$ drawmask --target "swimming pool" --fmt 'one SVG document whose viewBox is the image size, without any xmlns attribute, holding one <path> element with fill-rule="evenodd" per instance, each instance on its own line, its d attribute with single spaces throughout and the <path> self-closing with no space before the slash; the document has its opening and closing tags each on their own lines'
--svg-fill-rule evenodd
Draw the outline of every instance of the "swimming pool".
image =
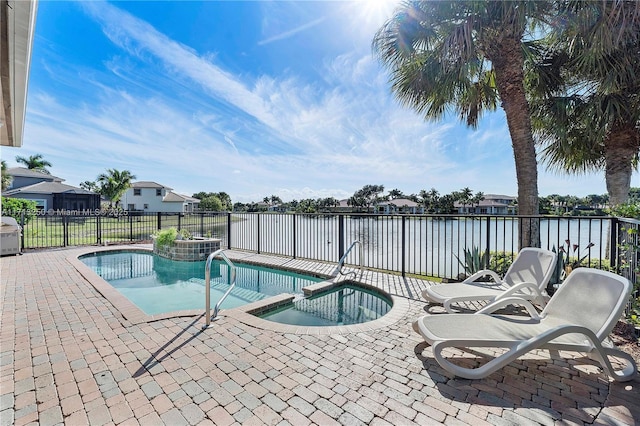
<svg viewBox="0 0 640 426">
<path fill-rule="evenodd" d="M 284 324 L 308 326 L 333 326 L 358 324 L 375 320 L 382 317 L 390 311 L 393 305 L 392 301 L 381 293 L 351 284 L 345 284 L 311 297 L 296 300 L 282 307 L 259 314 L 260 318 Z"/>
<path fill-rule="evenodd" d="M 205 301 L 205 281 L 204 276 L 205 262 L 187 262 L 173 261 L 144 251 L 106 251 L 80 256 L 79 260 L 126 297 L 146 314 L 151 315 L 194 309 L 204 309 Z M 239 263 L 236 263 L 236 285 L 222 305 L 223 310 L 237 307 L 283 293 L 301 294 L 304 287 L 320 282 L 323 278 L 286 271 Z M 211 266 L 211 303 L 213 307 L 228 288 L 230 269 L 226 263 L 214 259 Z"/>
</svg>

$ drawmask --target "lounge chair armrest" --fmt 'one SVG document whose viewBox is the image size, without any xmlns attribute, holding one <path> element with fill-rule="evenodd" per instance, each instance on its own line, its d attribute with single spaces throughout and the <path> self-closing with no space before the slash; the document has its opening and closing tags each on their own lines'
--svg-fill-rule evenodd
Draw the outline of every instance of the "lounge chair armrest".
<svg viewBox="0 0 640 426">
<path fill-rule="evenodd" d="M 524 306 L 531 318 L 538 320 L 542 319 L 541 318 L 538 312 L 531 302 L 525 299 L 515 296 L 510 297 L 506 297 L 498 299 L 479 310 L 474 314 L 489 314 L 506 307 L 512 305 L 517 305 Z"/>
<path fill-rule="evenodd" d="M 529 282 L 522 282 L 512 286 L 506 290 L 499 296 L 495 299 L 499 299 L 507 297 L 515 296 L 529 299 L 536 300 L 543 304 L 545 303 L 545 295 L 540 290 L 538 284 Z"/>
<path fill-rule="evenodd" d="M 476 284 L 487 285 L 487 286 L 498 285 L 502 284 L 502 279 L 495 272 L 491 270 L 486 269 L 477 272 L 466 278 L 463 282 L 466 283 L 470 283 L 472 282 Z M 476 280 L 486 276 L 490 276 L 495 282 L 476 282 Z"/>
</svg>

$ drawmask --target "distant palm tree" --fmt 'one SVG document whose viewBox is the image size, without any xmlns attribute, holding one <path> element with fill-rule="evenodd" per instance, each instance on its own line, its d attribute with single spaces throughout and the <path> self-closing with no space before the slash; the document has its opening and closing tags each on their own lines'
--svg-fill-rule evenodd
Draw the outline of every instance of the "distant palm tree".
<svg viewBox="0 0 640 426">
<path fill-rule="evenodd" d="M 1 190 L 3 191 L 7 189 L 11 184 L 13 179 L 11 175 L 8 174 L 8 168 L 7 164 L 5 160 L 1 160 Z"/>
<path fill-rule="evenodd" d="M 35 154 L 27 158 L 20 156 L 16 156 L 16 162 L 23 164 L 29 169 L 39 171 L 43 173 L 50 174 L 46 167 L 50 167 L 53 165 L 48 161 L 43 159 L 43 154 Z"/>
<path fill-rule="evenodd" d="M 98 192 L 99 188 L 98 184 L 94 181 L 84 181 L 79 184 L 80 188 L 87 190 L 87 191 Z"/>
<path fill-rule="evenodd" d="M 455 193 L 457 196 L 457 201 L 462 204 L 463 208 L 466 208 L 467 205 L 472 205 L 472 203 L 473 191 L 468 187 L 464 187 L 466 188 L 461 189 L 461 191 Z"/>
<path fill-rule="evenodd" d="M 388 196 L 392 199 L 402 198 L 406 196 L 404 194 L 401 190 L 397 189 L 392 189 L 391 191 L 390 189 Z"/>
<path fill-rule="evenodd" d="M 280 197 L 275 195 L 272 195 L 269 200 L 268 203 L 275 206 L 275 205 L 279 205 L 283 203 Z"/>
<path fill-rule="evenodd" d="M 121 171 L 114 169 L 107 169 L 107 172 L 99 175 L 96 182 L 100 185 L 99 193 L 110 200 L 110 207 L 113 207 L 115 202 L 116 206 L 118 202 L 124 193 L 131 185 L 131 181 L 137 178 L 127 170 Z"/>
<path fill-rule="evenodd" d="M 427 211 L 428 212 L 436 212 L 440 198 L 440 194 L 435 188 L 431 188 L 429 191 L 423 190 L 420 191 L 419 195 L 422 200 L 422 203 Z"/>
<path fill-rule="evenodd" d="M 520 215 L 538 214 L 537 160 L 524 84 L 524 57 L 523 40 L 529 25 L 544 15 L 551 5 L 545 1 L 498 1 L 408 1 L 401 4 L 392 17 L 376 34 L 373 41 L 374 52 L 391 71 L 392 90 L 400 101 L 431 119 L 439 119 L 449 110 L 455 110 L 469 126 L 476 127 L 484 110 L 494 110 L 499 102 L 505 112 L 515 158 Z M 539 228 L 536 223 L 522 227 L 521 242 L 522 246 L 539 246 Z"/>
<path fill-rule="evenodd" d="M 484 200 L 485 198 L 484 193 L 479 191 L 479 192 L 476 193 L 471 199 L 472 206 L 477 207 L 479 206 L 480 202 Z"/>
</svg>

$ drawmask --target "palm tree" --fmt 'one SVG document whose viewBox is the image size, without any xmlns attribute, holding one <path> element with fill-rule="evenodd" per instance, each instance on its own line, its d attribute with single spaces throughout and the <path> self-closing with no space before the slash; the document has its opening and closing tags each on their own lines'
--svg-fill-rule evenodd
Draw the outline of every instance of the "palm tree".
<svg viewBox="0 0 640 426">
<path fill-rule="evenodd" d="M 463 208 L 466 208 L 467 205 L 472 205 L 472 200 L 473 192 L 470 188 L 466 187 L 457 192 L 455 192 L 456 196 L 458 202 L 462 204 Z"/>
<path fill-rule="evenodd" d="M 8 168 L 7 164 L 5 160 L 1 160 L 1 190 L 3 191 L 7 189 L 11 184 L 13 179 L 11 175 L 8 174 Z"/>
<path fill-rule="evenodd" d="M 640 2 L 616 0 L 612 1 L 573 1 L 560 3 L 559 16 L 565 16 L 566 25 L 559 26 L 549 39 L 548 49 L 538 58 L 531 84 L 533 123 L 542 148 L 542 158 L 550 169 L 576 174 L 603 170 L 611 205 L 623 204 L 628 199 L 633 168 L 637 166 L 640 149 L 640 61 Z"/>
<path fill-rule="evenodd" d="M 538 214 L 537 162 L 527 99 L 525 95 L 523 41 L 527 27 L 537 16 L 543 16 L 550 5 L 543 1 L 499 1 L 406 1 L 394 12 L 394 16 L 379 29 L 373 40 L 373 50 L 391 72 L 392 90 L 400 101 L 430 119 L 440 119 L 449 108 L 455 110 L 468 125 L 475 128 L 484 110 L 494 110 L 499 100 L 505 112 L 515 158 L 520 215 Z M 539 246 L 539 226 L 528 225 L 522 227 L 521 242 L 523 246 Z"/>
<path fill-rule="evenodd" d="M 484 200 L 485 199 L 484 194 L 484 193 L 480 191 L 476 193 L 471 199 L 472 206 L 477 207 L 479 206 L 480 202 Z"/>
<path fill-rule="evenodd" d="M 20 156 L 16 156 L 16 162 L 23 164 L 29 169 L 39 171 L 43 173 L 50 174 L 46 167 L 50 167 L 53 165 L 48 161 L 43 159 L 43 154 L 35 154 L 27 158 Z"/>
<path fill-rule="evenodd" d="M 131 185 L 131 181 L 137 178 L 127 170 L 120 171 L 115 169 L 107 169 L 106 173 L 101 174 L 97 177 L 97 181 L 100 186 L 99 193 L 110 200 L 110 207 L 113 207 L 115 202 L 116 206 L 118 202 L 124 193 Z"/>
<path fill-rule="evenodd" d="M 431 188 L 429 191 L 423 190 L 420 191 L 419 195 L 422 200 L 423 205 L 427 211 L 432 213 L 436 212 L 440 196 L 439 192 L 435 188 Z"/>
<path fill-rule="evenodd" d="M 405 197 L 405 196 L 401 190 L 397 189 L 392 189 L 391 191 L 390 189 L 388 196 L 392 199 L 402 198 Z"/>
<path fill-rule="evenodd" d="M 99 187 L 97 183 L 94 181 L 84 181 L 79 184 L 79 187 L 88 191 L 97 192 L 99 191 Z"/>
<path fill-rule="evenodd" d="M 270 203 L 270 205 L 279 205 L 283 203 L 283 202 L 279 196 L 273 195 L 270 197 L 270 201 L 267 203 Z"/>
</svg>

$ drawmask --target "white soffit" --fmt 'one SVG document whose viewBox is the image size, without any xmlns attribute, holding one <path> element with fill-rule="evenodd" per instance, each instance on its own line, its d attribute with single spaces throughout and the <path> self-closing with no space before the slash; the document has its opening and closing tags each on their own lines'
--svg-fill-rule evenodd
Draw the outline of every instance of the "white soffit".
<svg viewBox="0 0 640 426">
<path fill-rule="evenodd" d="M 30 63 L 33 43 L 37 6 L 37 0 L 0 0 L 0 141 L 1 146 L 22 147 L 22 140 L 25 116 Z"/>
</svg>

